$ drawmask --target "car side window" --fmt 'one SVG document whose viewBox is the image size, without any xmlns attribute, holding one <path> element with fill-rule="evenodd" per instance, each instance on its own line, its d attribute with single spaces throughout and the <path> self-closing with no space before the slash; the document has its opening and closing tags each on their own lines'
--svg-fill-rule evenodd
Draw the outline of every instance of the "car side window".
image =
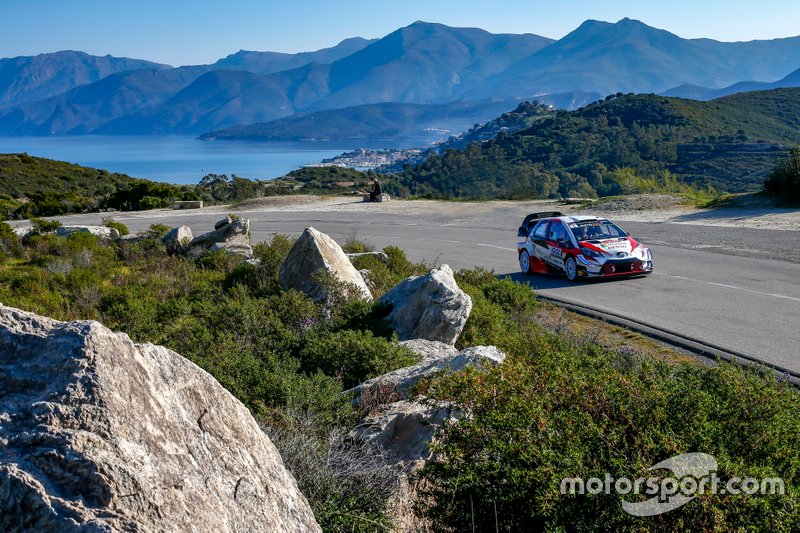
<svg viewBox="0 0 800 533">
<path fill-rule="evenodd" d="M 546 239 L 548 222 L 545 221 L 538 222 L 533 231 L 533 236 L 534 238 L 543 240 Z"/>
<path fill-rule="evenodd" d="M 562 223 L 558 222 L 553 222 L 550 227 L 549 234 L 549 240 L 554 241 L 566 241 L 566 229 Z"/>
</svg>

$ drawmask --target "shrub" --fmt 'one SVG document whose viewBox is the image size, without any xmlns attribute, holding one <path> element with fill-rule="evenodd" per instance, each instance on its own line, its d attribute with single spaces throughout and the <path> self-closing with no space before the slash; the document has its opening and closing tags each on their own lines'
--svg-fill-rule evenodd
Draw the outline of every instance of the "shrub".
<svg viewBox="0 0 800 533">
<path fill-rule="evenodd" d="M 791 150 L 787 158 L 780 162 L 777 166 L 767 178 L 764 183 L 766 190 L 774 194 L 785 201 L 791 203 L 800 203 L 800 147 L 796 147 Z"/>
<path fill-rule="evenodd" d="M 162 224 L 153 224 L 148 227 L 147 234 L 149 238 L 159 239 L 168 233 L 171 229 L 170 227 Z"/>
<path fill-rule="evenodd" d="M 508 358 L 503 366 L 484 372 L 468 372 L 435 379 L 429 395 L 452 401 L 472 415 L 458 424 L 447 427 L 440 436 L 437 461 L 429 463 L 421 474 L 421 502 L 431 503 L 421 509 L 439 530 L 468 530 L 474 521 L 476 530 L 573 530 L 670 531 L 690 528 L 714 531 L 745 529 L 757 525 L 765 530 L 796 530 L 800 525 L 800 457 L 796 452 L 800 443 L 800 393 L 787 383 L 776 383 L 769 373 L 762 377 L 757 371 L 726 364 L 715 368 L 679 365 L 571 344 L 551 334 L 545 343 L 534 344 L 525 356 Z M 686 505 L 659 516 L 642 519 L 624 513 L 619 498 L 636 501 L 634 496 L 560 494 L 560 482 L 564 477 L 604 478 L 605 473 L 630 479 L 653 476 L 647 469 L 662 460 L 693 450 L 711 454 L 719 461 L 718 475 L 725 480 L 733 476 L 780 477 L 786 482 L 786 495 L 761 496 L 702 495 Z"/>
<path fill-rule="evenodd" d="M 54 220 L 50 221 L 40 218 L 36 217 L 32 217 L 29 219 L 33 228 L 31 235 L 39 235 L 44 234 L 51 233 L 55 231 L 62 226 L 61 222 Z"/>
<path fill-rule="evenodd" d="M 14 231 L 11 226 L 4 222 L 0 222 L 0 259 L 7 257 L 20 257 L 23 251 L 20 239 Z"/>
<path fill-rule="evenodd" d="M 102 224 L 107 227 L 115 229 L 119 232 L 120 236 L 128 235 L 129 231 L 128 227 L 122 223 L 117 221 L 110 217 L 104 217 L 102 220 Z"/>
<path fill-rule="evenodd" d="M 287 408 L 282 414 L 281 423 L 266 426 L 266 431 L 278 449 L 285 464 L 294 476 L 302 493 L 307 497 L 318 522 L 324 525 L 325 531 L 346 533 L 355 532 L 371 533 L 375 531 L 390 530 L 392 525 L 385 513 L 386 503 L 398 487 L 398 475 L 394 468 L 388 465 L 383 456 L 369 446 L 351 444 L 347 438 L 348 426 L 341 424 L 325 424 L 305 412 Z"/>
<path fill-rule="evenodd" d="M 364 239 L 360 239 L 355 231 L 347 237 L 342 247 L 345 253 L 362 253 L 374 251 L 374 247 L 371 243 Z"/>
<path fill-rule="evenodd" d="M 416 362 L 414 354 L 409 350 L 389 340 L 375 336 L 369 331 L 342 330 L 333 332 L 311 333 L 306 339 L 299 355 L 302 367 L 307 372 L 321 371 L 327 375 L 338 377 L 346 389 L 354 387 L 367 379 Z"/>
</svg>

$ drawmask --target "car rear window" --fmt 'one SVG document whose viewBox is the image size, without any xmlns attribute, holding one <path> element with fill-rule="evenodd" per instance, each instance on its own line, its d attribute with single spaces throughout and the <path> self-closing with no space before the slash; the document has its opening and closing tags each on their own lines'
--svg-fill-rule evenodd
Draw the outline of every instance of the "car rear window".
<svg viewBox="0 0 800 533">
<path fill-rule="evenodd" d="M 533 234 L 535 238 L 544 239 L 546 238 L 547 232 L 548 221 L 541 221 L 535 226 Z"/>
</svg>

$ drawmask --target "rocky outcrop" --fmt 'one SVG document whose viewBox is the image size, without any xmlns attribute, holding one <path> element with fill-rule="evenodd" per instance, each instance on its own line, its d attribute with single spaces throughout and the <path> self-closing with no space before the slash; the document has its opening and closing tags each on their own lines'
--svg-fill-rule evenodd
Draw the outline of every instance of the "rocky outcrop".
<svg viewBox="0 0 800 533">
<path fill-rule="evenodd" d="M 204 371 L 176 353 L 159 346 L 133 343 L 125 334 L 112 332 L 97 322 L 87 321 L 64 323 L 0 305 L 0 531 L 320 531 L 307 502 L 269 439 L 245 407 Z"/>
<path fill-rule="evenodd" d="M 198 236 L 190 241 L 187 248 L 189 253 L 198 255 L 207 252 L 223 251 L 252 258 L 253 254 L 249 236 L 250 226 L 250 219 L 238 218 L 233 218 L 229 216 L 215 224 L 215 230 Z"/>
<path fill-rule="evenodd" d="M 161 238 L 162 241 L 165 245 L 169 254 L 176 254 L 185 253 L 189 244 L 194 238 L 193 232 L 189 226 L 183 225 L 172 229 Z"/>
<path fill-rule="evenodd" d="M 320 280 L 320 276 L 329 276 L 344 287 L 349 288 L 355 296 L 368 300 L 372 300 L 371 294 L 361 274 L 357 271 L 339 245 L 327 235 L 309 226 L 303 233 L 290 251 L 281 267 L 279 278 L 280 284 L 285 290 L 294 289 L 304 293 L 315 301 L 320 302 L 328 299 L 328 290 Z"/>
<path fill-rule="evenodd" d="M 410 339 L 399 343 L 409 349 L 416 354 L 421 362 L 428 361 L 437 360 L 457 355 L 460 351 L 452 345 L 437 341 L 431 341 L 423 339 Z"/>
<path fill-rule="evenodd" d="M 433 402 L 423 403 L 411 401 L 397 401 L 374 410 L 363 419 L 359 425 L 350 432 L 349 438 L 356 442 L 373 446 L 381 450 L 389 463 L 402 465 L 409 469 L 413 470 L 430 458 L 430 444 L 439 428 L 458 417 L 459 413 L 453 411 L 449 404 L 442 402 Z"/>
<path fill-rule="evenodd" d="M 472 309 L 472 299 L 459 288 L 448 265 L 442 265 L 424 276 L 413 276 L 404 280 L 390 290 L 379 301 L 392 306 L 392 310 L 386 318 L 390 326 L 396 330 L 401 340 L 416 339 L 423 339 L 442 342 L 453 345 L 462 331 Z"/>
<path fill-rule="evenodd" d="M 350 391 L 358 395 L 365 391 L 374 391 L 379 390 L 385 393 L 390 390 L 400 399 L 409 399 L 413 397 L 414 388 L 422 381 L 444 371 L 451 372 L 458 372 L 470 368 L 483 369 L 493 365 L 502 364 L 506 355 L 494 346 L 478 346 L 465 349 L 453 355 L 449 355 L 436 359 L 426 359 L 415 365 L 398 369 L 367 381 Z"/>
<path fill-rule="evenodd" d="M 70 226 L 61 226 L 56 229 L 55 233 L 59 236 L 65 237 L 74 233 L 81 232 L 90 233 L 95 236 L 111 240 L 116 240 L 121 236 L 117 229 L 104 226 L 80 225 L 72 225 Z"/>
</svg>

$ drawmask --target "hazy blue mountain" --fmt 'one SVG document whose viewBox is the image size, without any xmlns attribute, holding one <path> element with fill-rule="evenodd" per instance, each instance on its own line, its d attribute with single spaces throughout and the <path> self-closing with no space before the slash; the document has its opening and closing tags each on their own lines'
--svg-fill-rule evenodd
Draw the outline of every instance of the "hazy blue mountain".
<svg viewBox="0 0 800 533">
<path fill-rule="evenodd" d="M 294 108 L 285 95 L 285 89 L 272 78 L 238 70 L 213 70 L 202 75 L 176 94 L 159 105 L 120 117 L 97 128 L 95 133 L 124 134 L 138 134 L 184 132 L 198 134 L 213 129 L 231 126 L 244 122 L 252 123 L 270 120 L 294 113 Z"/>
<path fill-rule="evenodd" d="M 470 87 L 551 43 L 551 39 L 531 34 L 516 35 L 506 34 L 493 34 L 477 28 L 453 28 L 440 24 L 417 22 L 393 32 L 352 55 L 327 65 L 313 65 L 306 68 L 275 74 L 293 89 L 290 95 L 298 108 L 323 109 L 382 102 L 442 103 L 459 99 Z"/>
<path fill-rule="evenodd" d="M 696 40 L 683 39 L 669 32 L 651 27 L 639 21 L 626 18 L 614 24 L 590 20 L 560 40 L 530 56 L 488 80 L 482 91 L 489 90 L 493 87 L 506 96 L 535 92 L 551 93 L 575 90 L 591 91 L 607 94 L 619 92 L 662 92 L 677 85 L 688 84 L 703 86 L 720 87 L 745 79 L 758 79 L 764 72 L 771 72 L 775 78 L 785 75 L 800 62 L 800 37 L 738 43 L 724 43 L 706 39 Z"/>
<path fill-rule="evenodd" d="M 79 86 L 98 81 L 112 74 L 137 69 L 163 69 L 171 67 L 143 60 L 107 56 L 99 57 L 76 51 L 63 51 L 32 56 L 24 56 L 0 59 L 0 108 L 8 107 L 29 101 L 37 100 L 57 95 Z"/>
<path fill-rule="evenodd" d="M 22 104 L 0 115 L 0 132 L 22 135 L 83 134 L 95 132 L 97 128 L 114 119 L 139 110 L 149 109 L 164 102 L 202 74 L 206 67 L 183 67 L 167 70 L 143 69 L 114 74 L 99 81 L 72 89 L 63 94 L 42 100 Z"/>
<path fill-rule="evenodd" d="M 311 52 L 291 53 L 247 51 L 242 50 L 217 61 L 211 66 L 215 69 L 243 70 L 259 74 L 269 74 L 301 67 L 310 63 L 316 63 L 325 64 L 333 62 L 348 56 L 364 48 L 375 41 L 356 37 L 344 40 L 335 46 Z"/>
<path fill-rule="evenodd" d="M 800 68 L 777 81 L 773 82 L 746 81 L 737 83 L 721 89 L 714 89 L 706 87 L 686 85 L 675 87 L 663 93 L 662 95 L 701 100 L 709 100 L 736 93 L 783 88 L 800 87 Z"/>
<path fill-rule="evenodd" d="M 443 104 L 459 101 L 534 99 L 572 109 L 604 95 L 620 92 L 660 92 L 681 86 L 682 95 L 705 99 L 719 96 L 718 89 L 746 79 L 774 80 L 785 76 L 800 63 L 800 37 L 762 41 L 725 43 L 704 39 L 688 40 L 628 18 L 615 23 L 588 21 L 557 42 L 537 35 L 492 34 L 476 28 L 456 28 L 419 21 L 377 40 L 350 39 L 328 49 L 298 54 L 239 52 L 210 65 L 161 70 L 152 69 L 119 73 L 46 99 L 28 102 L 0 111 L 0 132 L 8 134 L 120 133 L 199 133 L 238 125 L 272 121 L 294 114 L 388 102 L 423 104 Z M 750 84 L 733 90 L 773 87 Z M 789 75 L 778 86 L 794 83 Z"/>
</svg>

